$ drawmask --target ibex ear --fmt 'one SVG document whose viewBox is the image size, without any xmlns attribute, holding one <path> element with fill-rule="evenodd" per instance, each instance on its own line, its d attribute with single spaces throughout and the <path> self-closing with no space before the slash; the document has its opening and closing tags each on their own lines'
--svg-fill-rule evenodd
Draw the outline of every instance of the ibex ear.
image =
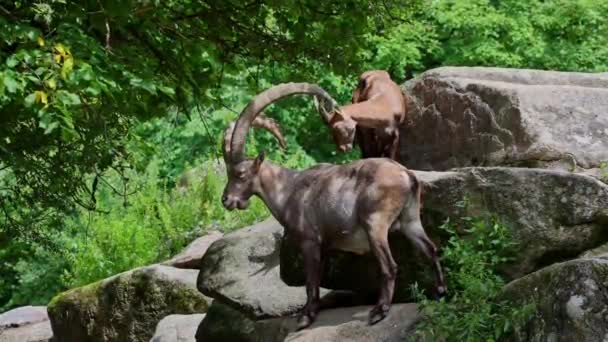
<svg viewBox="0 0 608 342">
<path fill-rule="evenodd" d="M 253 168 L 254 171 L 258 173 L 259 169 L 265 158 L 265 151 L 261 151 L 258 156 L 254 159 Z"/>
<path fill-rule="evenodd" d="M 333 115 L 332 118 L 332 123 L 340 122 L 345 120 L 345 116 L 343 115 L 341 111 L 337 110 L 336 110 Z"/>
</svg>

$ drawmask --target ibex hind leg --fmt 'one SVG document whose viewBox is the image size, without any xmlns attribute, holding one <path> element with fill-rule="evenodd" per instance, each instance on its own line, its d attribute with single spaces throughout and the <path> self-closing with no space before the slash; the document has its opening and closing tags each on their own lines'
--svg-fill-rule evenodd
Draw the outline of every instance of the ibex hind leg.
<svg viewBox="0 0 608 342">
<path fill-rule="evenodd" d="M 371 250 L 378 262 L 382 280 L 379 297 L 376 306 L 369 312 L 369 324 L 372 325 L 382 320 L 388 315 L 393 297 L 397 269 L 397 265 L 392 256 L 388 240 L 388 233 L 392 219 L 396 216 L 391 213 L 386 213 L 378 212 L 371 215 L 365 222 L 366 230 L 368 234 L 369 242 Z"/>
<path fill-rule="evenodd" d="M 421 223 L 419 211 L 419 205 L 417 199 L 413 197 L 404 210 L 401 216 L 400 229 L 404 234 L 414 245 L 422 253 L 431 261 L 435 275 L 437 298 L 442 297 L 447 293 L 447 289 L 442 270 L 437 253 L 437 249 L 435 245 L 427 235 Z"/>
</svg>

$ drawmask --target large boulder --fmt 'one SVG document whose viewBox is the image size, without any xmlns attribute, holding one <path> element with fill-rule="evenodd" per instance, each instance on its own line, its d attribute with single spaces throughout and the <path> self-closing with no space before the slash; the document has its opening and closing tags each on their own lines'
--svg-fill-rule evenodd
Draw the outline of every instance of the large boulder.
<svg viewBox="0 0 608 342">
<path fill-rule="evenodd" d="M 118 342 L 123 341 L 149 341 L 159 320 L 171 314 L 206 313 L 210 300 L 196 290 L 196 279 L 198 271 L 182 269 L 158 265 L 153 265 L 125 272 L 92 284 L 65 292 L 55 297 L 47 307 L 57 342 L 106 341 Z"/>
<path fill-rule="evenodd" d="M 521 304 L 534 304 L 534 315 L 524 327 L 510 336 L 509 340 L 531 342 L 552 341 L 556 342 L 565 341 L 579 341 L 600 342 L 605 341 L 608 334 L 608 258 L 587 258 L 569 261 L 552 265 L 510 283 L 503 289 L 502 297 Z"/>
<path fill-rule="evenodd" d="M 277 342 L 282 341 L 289 332 L 288 322 L 289 318 L 275 318 L 256 320 L 230 306 L 223 304 L 218 301 L 214 301 L 198 329 L 195 336 L 197 342 L 221 341 L 224 342 Z"/>
<path fill-rule="evenodd" d="M 198 289 L 206 295 L 214 298 L 254 318 L 276 317 L 298 312 L 306 302 L 306 291 L 300 287 L 289 287 L 280 279 L 279 270 L 279 249 L 283 234 L 283 228 L 275 219 L 268 219 L 262 222 L 226 235 L 211 245 L 201 262 L 201 268 L 198 278 Z"/>
<path fill-rule="evenodd" d="M 423 222 L 426 230 L 440 248 L 445 237 L 438 228 L 446 218 L 456 219 L 469 216 L 493 215 L 508 227 L 519 248 L 514 260 L 500 271 L 510 281 L 550 264 L 573 258 L 585 251 L 608 241 L 608 214 L 608 186 L 592 177 L 560 171 L 537 169 L 492 167 L 459 169 L 448 172 L 416 172 L 420 179 L 427 183 L 423 197 Z M 349 289 L 371 293 L 376 291 L 380 282 L 377 264 L 372 255 L 358 256 L 350 253 L 332 252 L 327 259 L 321 285 L 330 289 Z M 425 260 L 399 232 L 393 232 L 389 237 L 392 252 L 399 267 L 395 296 L 396 301 L 411 300 L 410 286 L 415 280 L 426 290 L 432 290 L 433 280 L 431 267 Z M 287 237 L 282 241 L 281 254 L 281 277 L 290 286 L 303 285 L 304 277 L 301 256 L 294 242 Z"/>
<path fill-rule="evenodd" d="M 401 137 L 401 162 L 410 168 L 422 170 L 445 170 L 456 167 L 505 165 L 550 168 L 582 172 L 599 176 L 602 162 L 608 161 L 608 73 L 597 74 L 474 67 L 444 67 L 430 70 L 403 85 L 411 97 L 412 105 L 408 112 L 411 124 L 404 127 Z"/>
<path fill-rule="evenodd" d="M 195 334 L 201 322 L 204 318 L 206 314 L 194 314 L 190 315 L 170 315 L 162 319 L 157 326 L 153 336 L 150 340 L 150 342 L 195 342 Z"/>
<path fill-rule="evenodd" d="M 319 341 L 328 342 L 339 342 L 343 341 L 364 342 L 380 341 L 389 342 L 406 341 L 413 331 L 414 326 L 420 317 L 416 304 L 397 304 L 393 305 L 389 314 L 385 319 L 370 327 L 367 321 L 369 311 L 372 306 L 359 306 L 322 310 L 319 314 L 314 324 L 304 330 L 296 331 L 296 317 L 284 317 L 259 320 L 253 320 L 228 306 L 214 302 L 198 330 L 196 336 L 196 342 L 220 341 L 227 342 L 311 342 Z"/>
<path fill-rule="evenodd" d="M 42 306 L 26 306 L 11 310 L 7 312 L 0 314 L 0 342 L 46 342 L 51 340 L 53 334 L 46 307 Z"/>
<path fill-rule="evenodd" d="M 216 231 L 210 231 L 205 235 L 196 239 L 191 243 L 181 252 L 169 260 L 162 263 L 162 264 L 179 268 L 194 269 L 200 269 L 200 262 L 202 258 L 211 244 L 222 237 L 223 233 Z"/>
</svg>

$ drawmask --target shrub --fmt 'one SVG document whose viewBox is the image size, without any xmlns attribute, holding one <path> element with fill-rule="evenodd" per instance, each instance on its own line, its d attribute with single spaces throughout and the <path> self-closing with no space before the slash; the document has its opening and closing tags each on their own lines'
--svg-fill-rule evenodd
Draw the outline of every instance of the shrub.
<svg viewBox="0 0 608 342">
<path fill-rule="evenodd" d="M 225 178 L 225 174 L 213 166 L 213 162 L 206 163 L 200 177 L 192 180 L 184 187 L 168 189 L 163 182 L 159 182 L 157 162 L 153 161 L 142 176 L 133 175 L 132 186 L 138 190 L 128 197 L 128 203 L 123 203 L 123 199 L 108 193 L 109 189 L 105 188 L 101 191 L 98 207 L 102 213 L 89 213 L 84 211 L 70 222 L 74 232 L 71 244 L 69 278 L 65 281 L 71 286 L 80 286 L 132 268 L 164 260 L 177 253 L 189 242 L 210 228 L 219 229 L 225 232 L 250 224 L 268 216 L 268 212 L 261 201 L 253 200 L 249 209 L 241 212 L 229 212 L 222 207 L 220 200 Z"/>
<path fill-rule="evenodd" d="M 443 254 L 442 259 L 449 291 L 448 296 L 438 301 L 427 299 L 417 286 L 412 287 L 414 294 L 420 303 L 420 307 L 425 317 L 417 327 L 416 336 L 424 341 L 493 341 L 515 329 L 531 315 L 533 309 L 532 305 L 516 306 L 496 299 L 505 283 L 496 270 L 499 266 L 509 260 L 514 246 L 507 228 L 495 218 L 476 217 L 474 218 L 463 218 L 458 225 L 448 220 L 440 227 L 450 236 L 446 246 L 442 250 Z M 466 227 L 457 229 L 461 224 Z"/>
</svg>

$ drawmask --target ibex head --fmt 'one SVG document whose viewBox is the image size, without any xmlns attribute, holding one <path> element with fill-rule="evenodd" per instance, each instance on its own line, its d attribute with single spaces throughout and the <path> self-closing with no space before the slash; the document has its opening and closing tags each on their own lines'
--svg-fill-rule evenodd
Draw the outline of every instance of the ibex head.
<svg viewBox="0 0 608 342">
<path fill-rule="evenodd" d="M 324 121 L 330 126 L 334 142 L 340 152 L 348 152 L 352 149 L 357 123 L 349 117 L 345 115 L 338 107 L 330 107 L 327 101 L 316 97 L 314 99 L 314 104 L 316 109 L 319 113 Z"/>
<path fill-rule="evenodd" d="M 249 200 L 255 192 L 255 187 L 259 170 L 265 156 L 263 151 L 254 160 L 246 159 L 236 163 L 230 163 L 230 149 L 232 136 L 235 126 L 235 122 L 231 122 L 225 132 L 223 150 L 228 176 L 228 182 L 224 190 L 222 198 L 222 202 L 225 208 L 229 210 L 237 209 L 246 209 L 249 204 Z"/>
<path fill-rule="evenodd" d="M 342 152 L 348 152 L 352 150 L 357 124 L 353 119 L 337 111 L 332 117 L 330 121 L 330 126 L 332 129 L 332 134 L 334 142 L 339 150 Z"/>
<path fill-rule="evenodd" d="M 245 158 L 244 147 L 249 126 L 257 126 L 272 130 L 272 124 L 268 124 L 268 118 L 262 118 L 258 116 L 262 110 L 272 103 L 284 97 L 295 94 L 308 94 L 321 97 L 330 107 L 338 104 L 322 89 L 314 84 L 302 83 L 287 83 L 272 87 L 254 97 L 240 115 L 237 121 L 230 124 L 225 131 L 223 151 L 228 177 L 228 182 L 224 190 L 222 201 L 225 208 L 229 210 L 247 208 L 251 196 L 260 193 L 259 175 L 264 159 L 264 152 L 260 153 L 254 160 Z M 283 135 L 273 133 L 280 142 Z"/>
</svg>

